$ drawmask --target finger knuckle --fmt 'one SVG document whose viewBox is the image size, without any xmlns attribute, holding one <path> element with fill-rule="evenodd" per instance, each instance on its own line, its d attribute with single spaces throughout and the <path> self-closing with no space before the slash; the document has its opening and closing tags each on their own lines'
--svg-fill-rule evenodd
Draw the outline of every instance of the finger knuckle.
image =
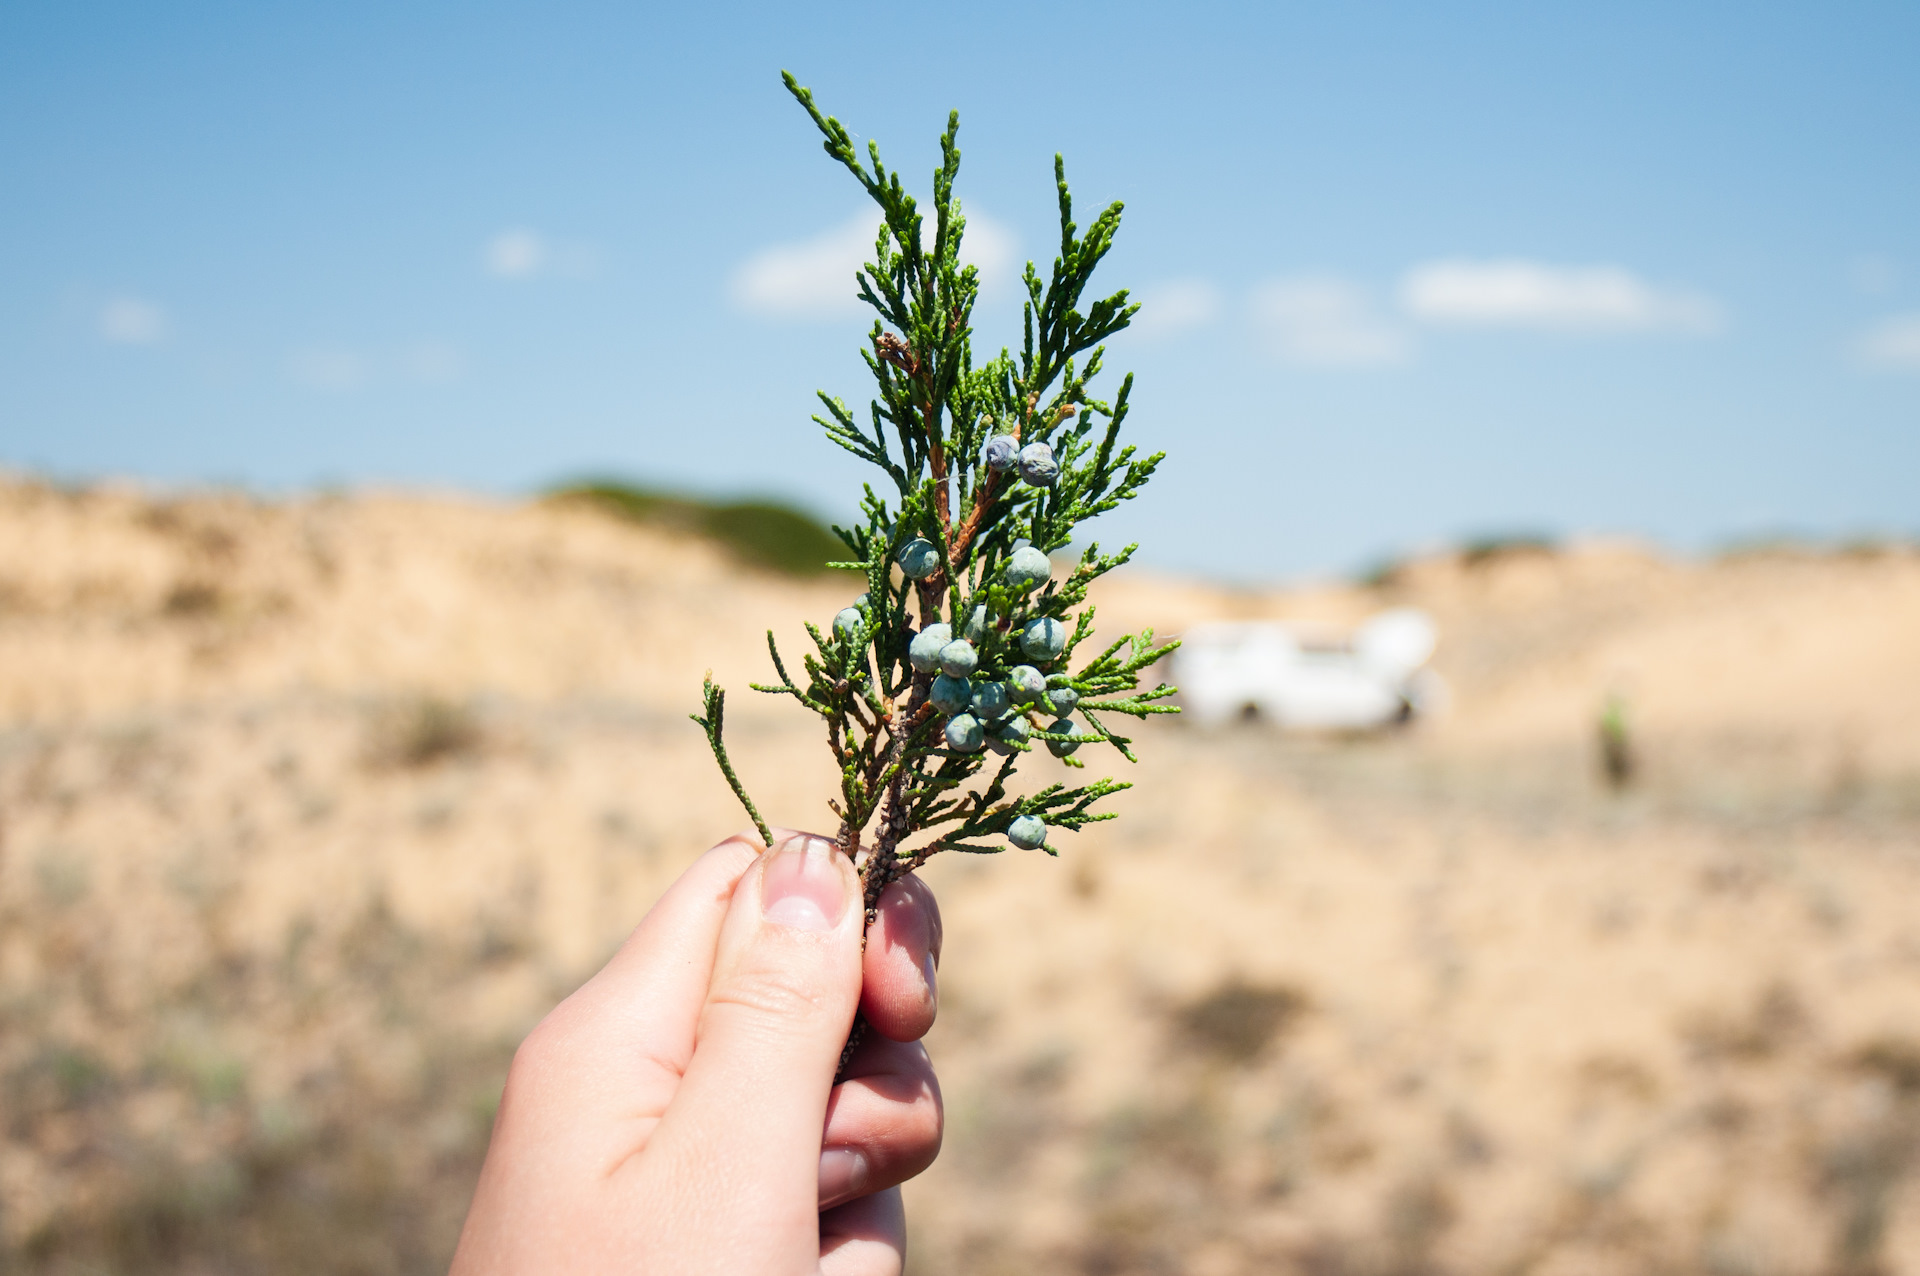
<svg viewBox="0 0 1920 1276">
<path fill-rule="evenodd" d="M 795 972 L 767 966 L 756 966 L 735 971 L 716 984 L 710 995 L 710 1005 L 718 1009 L 738 1011 L 754 1017 L 781 1020 L 804 1018 L 826 1009 L 834 999 L 814 981 Z"/>
<path fill-rule="evenodd" d="M 898 1182 L 914 1177 L 934 1162 L 943 1143 L 944 1133 L 943 1113 L 937 1101 L 924 1097 L 911 1103 L 896 1106 L 872 1142 L 871 1153 L 883 1167 L 885 1176 Z"/>
<path fill-rule="evenodd" d="M 508 1085 L 524 1089 L 537 1084 L 563 1068 L 571 1052 L 570 1043 L 574 1034 L 568 1005 L 564 1002 L 541 1019 L 515 1050 L 508 1074 Z"/>
<path fill-rule="evenodd" d="M 903 1140 L 922 1154 L 925 1163 L 931 1163 L 942 1145 L 944 1134 L 944 1111 L 937 1092 L 929 1090 L 913 1103 L 903 1115 L 902 1130 Z"/>
<path fill-rule="evenodd" d="M 567 1043 L 571 1033 L 562 1012 L 564 1005 L 541 1020 L 515 1050 L 505 1080 L 500 1099 L 500 1110 L 503 1120 L 540 1104 L 543 1096 L 564 1085 L 563 1079 L 571 1053 Z"/>
</svg>

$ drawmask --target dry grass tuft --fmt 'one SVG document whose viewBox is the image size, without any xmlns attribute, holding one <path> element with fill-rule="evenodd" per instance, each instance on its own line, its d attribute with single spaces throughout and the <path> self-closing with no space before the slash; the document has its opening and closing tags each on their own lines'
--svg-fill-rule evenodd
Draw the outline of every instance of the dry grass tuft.
<svg viewBox="0 0 1920 1276">
<path fill-rule="evenodd" d="M 1244 1065 L 1252 1062 L 1310 1006 L 1307 994 L 1292 986 L 1254 986 L 1235 977 L 1178 1009 L 1172 1020 L 1180 1043 L 1230 1064 Z"/>
<path fill-rule="evenodd" d="M 377 768 L 419 769 L 478 755 L 485 745 L 486 735 L 479 716 L 473 707 L 434 697 L 421 697 L 387 709 L 375 719 L 366 752 L 369 764 Z"/>
</svg>

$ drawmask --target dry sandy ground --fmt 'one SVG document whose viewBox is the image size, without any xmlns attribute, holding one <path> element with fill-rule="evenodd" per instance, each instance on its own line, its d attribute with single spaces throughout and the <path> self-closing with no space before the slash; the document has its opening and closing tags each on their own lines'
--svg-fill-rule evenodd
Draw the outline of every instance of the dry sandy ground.
<svg viewBox="0 0 1920 1276">
<path fill-rule="evenodd" d="M 1142 732 L 1121 816 L 1044 855 L 937 861 L 927 869 L 948 917 L 942 1017 L 929 1041 L 946 1085 L 950 1134 L 940 1162 L 910 1189 L 917 1273 L 1920 1273 L 1920 555 L 1774 553 L 1682 566 L 1625 545 L 1568 551 L 1415 562 L 1381 585 L 1258 594 L 1129 576 L 1105 590 L 1102 621 L 1175 631 L 1202 618 L 1279 615 L 1341 623 L 1403 601 L 1435 612 L 1454 705 L 1444 719 L 1387 737 L 1294 741 L 1249 725 L 1210 734 L 1164 719 Z M 711 549 L 563 509 L 384 494 L 266 504 L 233 495 L 164 500 L 129 489 L 71 493 L 13 480 L 0 485 L 0 1270 L 32 1272 L 428 1272 L 445 1266 L 512 1043 L 599 960 L 697 851 L 742 822 L 687 718 L 707 666 L 727 685 L 740 771 L 776 820 L 822 825 L 830 772 L 806 718 L 744 688 L 764 673 L 761 631 L 830 618 L 846 589 L 745 574 Z M 1609 691 L 1627 697 L 1641 776 L 1624 794 L 1597 782 L 1594 724 Z"/>
</svg>

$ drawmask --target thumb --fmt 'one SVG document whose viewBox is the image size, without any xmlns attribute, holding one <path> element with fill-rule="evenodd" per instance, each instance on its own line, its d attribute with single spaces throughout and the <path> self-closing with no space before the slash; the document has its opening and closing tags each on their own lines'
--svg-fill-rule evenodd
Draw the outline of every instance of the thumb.
<svg viewBox="0 0 1920 1276">
<path fill-rule="evenodd" d="M 858 878 L 849 860 L 826 838 L 794 835 L 763 855 L 738 882 L 729 905 L 691 1060 L 644 1158 L 661 1173 L 684 1211 L 706 1215 L 708 1240 L 727 1236 L 730 1252 L 719 1271 L 815 1271 L 819 1257 L 817 1175 L 827 1099 L 860 996 L 862 912 Z"/>
</svg>

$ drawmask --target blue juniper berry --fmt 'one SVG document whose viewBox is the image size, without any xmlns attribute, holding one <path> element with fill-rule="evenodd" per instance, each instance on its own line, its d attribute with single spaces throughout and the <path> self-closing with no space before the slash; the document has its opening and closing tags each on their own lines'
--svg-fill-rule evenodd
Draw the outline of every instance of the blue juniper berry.
<svg viewBox="0 0 1920 1276">
<path fill-rule="evenodd" d="M 987 747 L 1004 756 L 1016 755 L 1028 742 L 1033 729 L 1024 715 L 1010 718 L 990 731 L 986 741 Z"/>
<path fill-rule="evenodd" d="M 1009 557 L 1004 573 L 1007 583 L 1018 591 L 1025 592 L 1046 582 L 1051 576 L 1051 562 L 1047 556 L 1031 546 L 1017 547 Z"/>
<path fill-rule="evenodd" d="M 947 644 L 940 652 L 940 667 L 947 676 L 964 678 L 970 676 L 979 665 L 978 656 L 972 644 L 964 639 L 957 639 Z"/>
<path fill-rule="evenodd" d="M 1007 831 L 1008 840 L 1018 848 L 1027 850 L 1038 849 L 1045 844 L 1047 833 L 1047 825 L 1039 815 L 1028 814 L 1018 817 L 1010 822 Z"/>
<path fill-rule="evenodd" d="M 944 728 L 944 739 L 949 748 L 961 753 L 974 753 L 980 751 L 984 743 L 985 733 L 982 724 L 970 715 L 962 713 L 949 718 Z"/>
<path fill-rule="evenodd" d="M 983 681 L 973 684 L 971 711 L 984 721 L 993 722 L 1007 716 L 1013 709 L 1012 700 L 1006 683 L 997 681 Z"/>
<path fill-rule="evenodd" d="M 930 542 L 923 538 L 915 538 L 900 548 L 896 558 L 903 574 L 910 580 L 921 581 L 935 575 L 940 566 L 940 555 L 938 549 Z"/>
<path fill-rule="evenodd" d="M 1008 676 L 1011 696 L 1020 704 L 1031 704 L 1046 693 L 1046 677 L 1032 666 L 1023 664 L 1013 668 Z"/>
<path fill-rule="evenodd" d="M 977 648 L 985 643 L 992 624 L 988 608 L 984 604 L 974 607 L 965 624 L 962 636 Z"/>
<path fill-rule="evenodd" d="M 974 689 L 966 678 L 943 674 L 935 678 L 929 692 L 929 701 L 937 711 L 947 714 L 957 714 L 969 709 L 973 703 Z"/>
<path fill-rule="evenodd" d="M 1067 633 L 1060 621 L 1052 617 L 1038 617 L 1028 622 L 1021 632 L 1020 643 L 1022 651 L 1030 658 L 1040 663 L 1050 663 L 1061 655 L 1067 643 Z"/>
<path fill-rule="evenodd" d="M 835 616 L 832 627 L 834 635 L 844 642 L 851 642 L 858 638 L 866 622 L 866 618 L 858 606 L 851 606 L 843 609 Z"/>
<path fill-rule="evenodd" d="M 1019 457 L 1019 468 L 1022 479 L 1034 487 L 1047 487 L 1052 485 L 1058 477 L 1059 469 L 1051 448 L 1046 442 L 1034 442 L 1021 449 Z"/>
<path fill-rule="evenodd" d="M 952 631 L 950 626 L 942 621 L 927 626 L 913 637 L 909 645 L 909 662 L 915 673 L 928 674 L 933 673 L 940 669 L 942 651 L 952 640 Z"/>
</svg>

